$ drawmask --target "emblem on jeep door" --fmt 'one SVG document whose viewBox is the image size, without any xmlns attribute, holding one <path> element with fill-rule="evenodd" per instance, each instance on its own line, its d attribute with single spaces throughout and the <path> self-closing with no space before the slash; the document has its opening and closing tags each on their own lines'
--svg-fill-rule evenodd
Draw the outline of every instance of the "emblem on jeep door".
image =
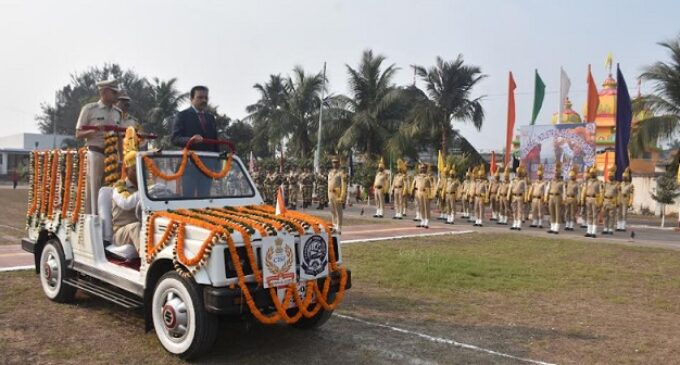
<svg viewBox="0 0 680 365">
<path fill-rule="evenodd" d="M 327 245 L 322 236 L 314 235 L 305 242 L 302 249 L 302 259 L 301 267 L 306 275 L 315 276 L 325 271 L 328 260 L 327 259 Z"/>
</svg>

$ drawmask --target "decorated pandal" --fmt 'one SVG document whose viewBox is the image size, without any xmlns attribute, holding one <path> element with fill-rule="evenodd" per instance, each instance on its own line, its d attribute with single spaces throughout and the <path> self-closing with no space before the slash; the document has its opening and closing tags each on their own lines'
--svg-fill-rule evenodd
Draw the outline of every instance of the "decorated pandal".
<svg viewBox="0 0 680 365">
<path fill-rule="evenodd" d="M 598 93 L 599 97 L 599 103 L 594 121 L 595 125 L 595 144 L 598 152 L 595 157 L 597 169 L 600 175 L 604 175 L 605 165 L 612 164 L 615 160 L 615 151 L 614 153 L 616 130 L 616 117 L 617 83 L 610 72 Z M 585 103 L 583 107 L 583 117 L 573 109 L 573 105 L 570 99 L 566 97 L 561 117 L 559 117 L 557 112 L 552 115 L 551 121 L 553 125 L 562 124 L 578 124 L 590 119 L 587 113 L 587 108 Z M 651 110 L 645 109 L 633 115 L 632 125 L 634 129 L 638 122 L 651 116 Z M 513 146 L 513 154 L 518 156 L 521 149 L 520 142 L 519 133 L 515 133 L 515 137 L 512 142 Z M 636 99 L 642 97 L 638 87 L 638 92 Z M 632 160 L 633 170 L 635 170 L 636 161 Z"/>
</svg>

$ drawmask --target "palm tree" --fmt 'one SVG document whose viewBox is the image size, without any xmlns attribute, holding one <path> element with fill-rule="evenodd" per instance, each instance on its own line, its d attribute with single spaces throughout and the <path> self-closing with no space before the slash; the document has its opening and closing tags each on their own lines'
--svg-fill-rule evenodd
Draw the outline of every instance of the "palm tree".
<svg viewBox="0 0 680 365">
<path fill-rule="evenodd" d="M 264 157 L 270 157 L 279 146 L 286 133 L 285 129 L 282 126 L 284 115 L 282 110 L 286 101 L 286 91 L 285 80 L 278 74 L 276 75 L 270 75 L 269 81 L 264 84 L 257 83 L 253 87 L 260 95 L 259 100 L 255 103 L 247 106 L 246 110 L 249 114 L 244 120 L 252 124 L 255 131 L 253 142 L 254 152 L 257 156 Z M 260 147 L 266 145 L 266 150 Z"/>
<path fill-rule="evenodd" d="M 659 61 L 645 69 L 640 78 L 650 81 L 654 84 L 654 90 L 656 94 L 638 98 L 634 104 L 634 110 L 641 111 L 648 108 L 648 117 L 642 119 L 637 123 L 631 136 L 630 145 L 631 153 L 636 154 L 648 148 L 656 147 L 659 138 L 669 138 L 678 128 L 680 120 L 680 36 L 673 40 L 658 43 L 669 51 L 672 61 L 667 63 Z"/>
<path fill-rule="evenodd" d="M 309 158 L 314 145 L 316 129 L 314 127 L 318 122 L 318 116 L 321 92 L 324 86 L 323 74 L 308 75 L 300 66 L 296 66 L 293 71 L 293 75 L 286 80 L 286 97 L 283 110 L 285 116 L 283 126 L 286 130 L 290 132 L 289 138 L 290 154 L 294 155 L 301 159 Z"/>
<path fill-rule="evenodd" d="M 486 77 L 478 66 L 465 65 L 461 54 L 455 60 L 448 62 L 439 57 L 436 58 L 436 65 L 428 70 L 421 66 L 414 66 L 416 74 L 426 83 L 426 91 L 418 89 L 415 85 L 409 88 L 408 92 L 415 100 L 409 131 L 410 135 L 415 135 L 430 132 L 441 142 L 440 147 L 442 151 L 448 151 L 448 144 L 453 132 L 453 121 L 472 122 L 477 130 L 481 129 L 484 117 L 484 113 L 481 103 L 482 97 L 471 98 L 473 88 Z"/>
<path fill-rule="evenodd" d="M 161 145 L 165 146 L 169 145 L 169 132 L 172 127 L 170 124 L 181 103 L 185 101 L 188 97 L 188 93 L 182 93 L 176 89 L 177 78 L 173 78 L 167 81 L 162 81 L 155 77 L 149 90 L 153 106 L 148 110 L 146 120 L 141 127 L 145 132 L 157 134 L 161 141 Z"/>
<path fill-rule="evenodd" d="M 352 115 L 348 127 L 341 136 L 338 145 L 339 149 L 355 148 L 359 153 L 364 153 L 368 156 L 382 154 L 386 142 L 397 130 L 404 118 L 399 107 L 401 92 L 393 85 L 392 80 L 398 68 L 393 63 L 382 70 L 382 65 L 386 58 L 382 55 L 374 55 L 372 50 L 365 50 L 357 70 L 346 65 L 351 96 L 337 96 L 337 101 Z"/>
</svg>

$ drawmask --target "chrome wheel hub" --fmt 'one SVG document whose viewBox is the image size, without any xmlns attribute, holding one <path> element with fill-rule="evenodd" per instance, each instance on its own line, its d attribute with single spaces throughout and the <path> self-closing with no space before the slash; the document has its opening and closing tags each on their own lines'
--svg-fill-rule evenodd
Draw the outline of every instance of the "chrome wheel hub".
<svg viewBox="0 0 680 365">
<path fill-rule="evenodd" d="M 180 341 L 185 337 L 188 331 L 188 316 L 186 304 L 182 298 L 173 289 L 165 293 L 163 303 L 160 309 L 165 332 L 172 341 Z"/>
<path fill-rule="evenodd" d="M 51 288 L 56 288 L 59 282 L 60 273 L 59 266 L 59 262 L 52 252 L 48 253 L 44 263 L 43 264 L 43 275 L 45 279 L 47 285 Z"/>
</svg>

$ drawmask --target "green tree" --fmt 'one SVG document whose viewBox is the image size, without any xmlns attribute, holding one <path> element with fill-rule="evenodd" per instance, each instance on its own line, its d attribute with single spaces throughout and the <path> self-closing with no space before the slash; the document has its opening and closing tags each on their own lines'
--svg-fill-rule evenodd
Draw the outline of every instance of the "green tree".
<svg viewBox="0 0 680 365">
<path fill-rule="evenodd" d="M 161 147 L 171 147 L 170 136 L 172 128 L 172 123 L 180 105 L 188 99 L 188 93 L 183 93 L 178 90 L 176 86 L 177 79 L 175 78 L 165 81 L 159 79 L 155 77 L 147 90 L 150 98 L 150 103 L 145 112 L 146 120 L 141 123 L 141 127 L 145 132 L 155 134 L 159 137 Z"/>
<path fill-rule="evenodd" d="M 680 123 L 680 35 L 674 39 L 666 42 L 660 42 L 659 45 L 667 49 L 671 58 L 670 62 L 659 61 L 645 68 L 641 78 L 652 82 L 655 94 L 636 99 L 633 109 L 639 112 L 647 109 L 652 113 L 647 113 L 647 117 L 639 121 L 633 131 L 630 142 L 630 151 L 636 154 L 650 148 L 656 148 L 659 138 L 669 138 L 677 130 Z"/>
<path fill-rule="evenodd" d="M 253 127 L 249 124 L 240 120 L 236 120 L 231 122 L 225 132 L 224 138 L 232 141 L 235 145 L 238 155 L 243 159 L 248 159 L 249 155 L 252 150 L 251 142 L 253 139 L 255 133 Z"/>
<path fill-rule="evenodd" d="M 415 100 L 407 133 L 411 136 L 417 136 L 426 133 L 431 133 L 439 142 L 437 147 L 448 154 L 450 139 L 453 133 L 453 121 L 472 122 L 477 130 L 481 129 L 484 118 L 484 113 L 481 103 L 482 97 L 473 98 L 472 93 L 475 86 L 486 77 L 478 66 L 464 64 L 463 55 L 459 55 L 455 60 L 448 62 L 437 56 L 434 66 L 428 69 L 421 66 L 414 66 L 416 74 L 425 84 L 425 91 L 414 86 L 410 87 L 409 93 Z"/>
<path fill-rule="evenodd" d="M 680 196 L 680 192 L 678 192 L 678 184 L 676 180 L 676 173 L 674 173 L 673 169 L 671 169 L 657 179 L 656 193 L 650 193 L 651 197 L 661 205 L 661 227 L 664 227 L 665 223 L 665 209 L 666 205 L 673 204 L 678 196 Z"/>
<path fill-rule="evenodd" d="M 246 110 L 249 114 L 244 120 L 251 123 L 255 132 L 252 145 L 254 154 L 258 157 L 266 158 L 270 158 L 274 156 L 274 152 L 278 149 L 285 135 L 285 130 L 281 128 L 284 118 L 284 114 L 282 110 L 284 106 L 286 97 L 285 82 L 281 75 L 277 74 L 272 74 L 267 82 L 263 84 L 257 83 L 253 87 L 260 95 L 259 100 L 255 103 L 247 106 Z"/>
<path fill-rule="evenodd" d="M 314 148 L 315 134 L 315 126 L 318 126 L 318 117 L 320 102 L 320 95 L 324 85 L 323 75 L 319 73 L 311 75 L 307 74 L 300 66 L 295 66 L 292 76 L 287 79 L 285 85 L 285 96 L 282 111 L 283 118 L 280 127 L 289 132 L 288 136 L 288 155 L 303 159 L 308 158 Z"/>
<path fill-rule="evenodd" d="M 403 115 L 401 106 L 402 98 L 401 91 L 394 85 L 392 81 L 398 69 L 395 64 L 391 64 L 383 69 L 383 64 L 386 59 L 384 55 L 374 55 L 372 50 L 365 50 L 356 70 L 347 64 L 348 80 L 351 95 L 347 96 L 338 95 L 335 100 L 351 115 L 348 125 L 338 141 L 338 150 L 347 150 L 352 148 L 370 158 L 383 154 L 387 140 L 399 129 L 399 125 L 403 122 Z"/>
</svg>

